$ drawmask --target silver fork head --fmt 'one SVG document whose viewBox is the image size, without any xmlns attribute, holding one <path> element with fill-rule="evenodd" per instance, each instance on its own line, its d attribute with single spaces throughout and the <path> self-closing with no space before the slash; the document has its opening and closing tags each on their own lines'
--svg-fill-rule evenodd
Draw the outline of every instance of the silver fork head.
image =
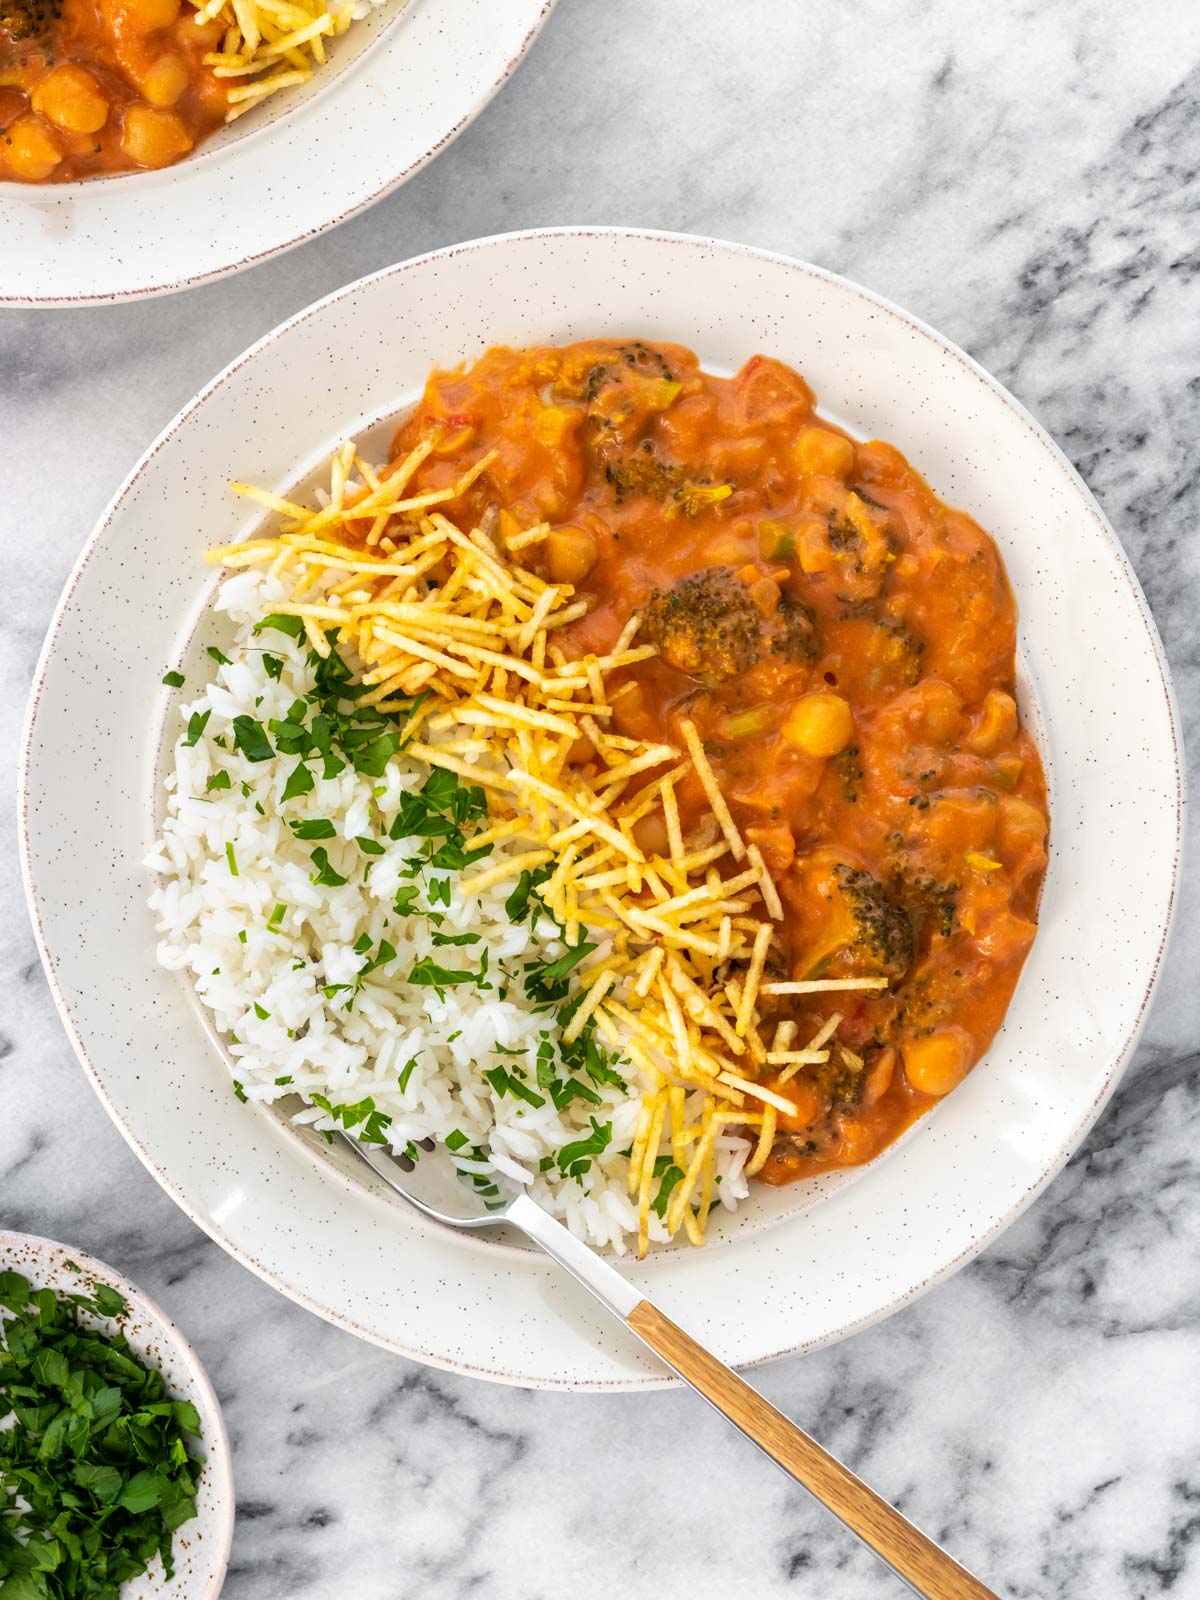
<svg viewBox="0 0 1200 1600">
<path fill-rule="evenodd" d="M 501 1187 L 503 1180 L 489 1180 L 489 1185 L 500 1190 L 494 1194 L 483 1193 L 460 1175 L 444 1145 L 435 1145 L 432 1140 L 423 1141 L 417 1148 L 417 1160 L 394 1154 L 384 1146 L 365 1143 L 338 1129 L 338 1136 L 394 1191 L 427 1216 L 450 1227 L 471 1229 L 493 1226 L 504 1222 L 515 1195 Z"/>
</svg>

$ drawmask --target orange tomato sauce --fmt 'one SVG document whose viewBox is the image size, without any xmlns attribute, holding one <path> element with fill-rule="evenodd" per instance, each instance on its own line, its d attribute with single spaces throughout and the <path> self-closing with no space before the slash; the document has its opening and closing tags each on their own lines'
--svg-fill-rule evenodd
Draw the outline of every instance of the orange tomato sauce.
<svg viewBox="0 0 1200 1600">
<path fill-rule="evenodd" d="M 562 642 L 568 653 L 608 652 L 633 611 L 643 613 L 639 642 L 656 642 L 660 655 L 625 672 L 630 688 L 613 699 L 616 731 L 682 746 L 678 719 L 692 717 L 739 829 L 764 852 L 786 911 L 767 977 L 784 980 L 881 976 L 885 989 L 763 999 L 765 1026 L 791 1019 L 799 1048 L 836 1012 L 841 1016 L 827 1063 L 787 1074 L 765 1066 L 761 1080 L 791 1102 L 761 1177 L 774 1184 L 871 1159 L 961 1080 L 987 1049 L 1003 1018 L 1035 931 L 1048 824 L 1043 766 L 1015 708 L 1015 607 L 997 548 L 968 514 L 946 506 L 891 443 L 856 441 L 818 415 L 804 379 L 782 363 L 756 355 L 731 379 L 703 373 L 693 353 L 676 345 L 594 341 L 558 349 L 492 350 L 467 371 L 435 372 L 392 446 L 396 458 L 434 425 L 440 440 L 416 478 L 416 492 L 444 487 L 490 450 L 498 457 L 448 513 L 465 529 L 502 504 L 500 534 L 548 521 L 550 536 L 518 556 L 552 579 L 572 583 L 592 607 Z M 685 830 L 716 832 L 699 779 L 688 777 L 677 788 Z"/>
<path fill-rule="evenodd" d="M 202 59 L 220 46 L 224 28 L 220 21 L 197 26 L 194 9 L 180 0 L 29 0 L 0 0 L 0 180 L 58 183 L 118 171 L 164 167 L 180 159 L 223 123 L 227 109 L 226 88 Z"/>
</svg>

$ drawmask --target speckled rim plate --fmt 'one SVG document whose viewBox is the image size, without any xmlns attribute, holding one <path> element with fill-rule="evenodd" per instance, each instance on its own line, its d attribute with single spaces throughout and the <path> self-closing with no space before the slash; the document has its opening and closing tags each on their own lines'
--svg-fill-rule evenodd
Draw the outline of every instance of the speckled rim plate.
<svg viewBox="0 0 1200 1600">
<path fill-rule="evenodd" d="M 441 1231 L 313 1151 L 264 1108 L 240 1107 L 184 984 L 157 968 L 141 860 L 153 822 L 161 670 L 178 659 L 210 592 L 203 549 L 250 533 L 255 520 L 223 486 L 234 475 L 285 490 L 349 433 L 360 433 L 412 402 L 430 365 L 472 357 L 491 342 L 533 343 L 619 332 L 685 342 L 718 371 L 763 350 L 799 365 L 828 411 L 860 434 L 895 440 L 943 496 L 970 509 L 999 541 L 1021 610 L 1022 699 L 1039 730 L 1051 785 L 1053 847 L 1039 934 L 1004 1029 L 983 1064 L 905 1140 L 847 1183 L 766 1193 L 722 1248 L 667 1251 L 625 1271 L 727 1359 L 745 1366 L 836 1340 L 897 1308 L 967 1261 L 1026 1207 L 1078 1146 L 1130 1058 L 1158 972 L 1174 901 L 1183 805 L 1178 721 L 1159 641 L 1132 571 L 1097 507 L 1060 451 L 1021 407 L 961 352 L 897 307 L 814 267 L 733 244 L 626 230 L 556 229 L 476 241 L 401 264 L 335 293 L 276 329 L 218 376 L 160 436 L 120 490 L 86 546 L 57 611 L 37 670 L 25 740 L 21 786 L 23 864 L 38 941 L 62 1017 L 96 1089 L 134 1150 L 187 1212 L 233 1254 L 297 1301 L 373 1341 L 433 1365 L 525 1385 L 612 1389 L 666 1382 L 647 1355 L 539 1255 Z M 1116 863 L 1136 864 L 1137 894 Z"/>
<path fill-rule="evenodd" d="M 235 1496 L 229 1443 L 218 1399 L 191 1345 L 165 1312 L 124 1276 L 97 1259 L 65 1245 L 39 1236 L 0 1230 L 0 1270 L 18 1271 L 37 1288 L 49 1288 L 59 1294 L 92 1293 L 96 1284 L 106 1284 L 126 1297 L 130 1312 L 115 1322 L 137 1355 L 161 1371 L 174 1398 L 192 1400 L 201 1418 L 202 1436 L 196 1449 L 206 1460 L 197 1487 L 197 1516 L 174 1535 L 175 1575 L 168 1582 L 157 1560 L 144 1576 L 121 1587 L 122 1600 L 152 1600 L 169 1595 L 170 1600 L 215 1600 L 221 1591 L 229 1557 L 235 1517 Z M 96 1325 L 110 1332 L 114 1323 L 105 1318 Z"/>
<path fill-rule="evenodd" d="M 463 131 L 511 75 L 551 11 L 556 0 L 388 0 L 335 44 L 330 63 L 300 90 L 282 94 L 220 133 L 179 164 L 159 172 L 139 172 L 63 185 L 29 185 L 0 181 L 0 305 L 68 306 L 128 300 L 191 287 L 256 264 L 348 220 L 412 176 Z"/>
</svg>

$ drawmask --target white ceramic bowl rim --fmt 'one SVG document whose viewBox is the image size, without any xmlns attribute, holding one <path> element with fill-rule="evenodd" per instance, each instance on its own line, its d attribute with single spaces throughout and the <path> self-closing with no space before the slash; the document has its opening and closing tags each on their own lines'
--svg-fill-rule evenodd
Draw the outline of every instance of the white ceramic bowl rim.
<svg viewBox="0 0 1200 1600">
<path fill-rule="evenodd" d="M 755 1351 L 743 1364 L 754 1365 L 841 1338 L 884 1317 L 951 1275 L 1012 1223 L 1063 1167 L 1103 1108 L 1130 1059 L 1146 1017 L 1175 910 L 1183 824 L 1184 795 L 1178 713 L 1162 647 L 1139 584 L 1113 532 L 1065 456 L 1024 408 L 977 364 L 919 320 L 882 298 L 822 269 L 744 245 L 651 230 L 563 227 L 497 235 L 459 244 L 399 263 L 330 294 L 271 331 L 225 368 L 169 424 L 122 484 L 87 542 L 57 608 L 37 668 L 22 745 L 20 777 L 22 868 L 39 947 L 59 1012 L 95 1088 L 127 1141 L 175 1201 L 222 1246 L 283 1292 L 327 1318 L 389 1348 L 435 1366 L 533 1386 L 609 1389 L 634 1386 L 659 1386 L 669 1381 L 652 1370 L 623 1375 L 551 1377 L 536 1371 L 501 1370 L 426 1348 L 414 1348 L 338 1307 L 296 1288 L 233 1239 L 217 1218 L 199 1212 L 141 1142 L 139 1135 L 114 1105 L 72 1017 L 69 1000 L 59 982 L 38 907 L 29 830 L 30 766 L 39 702 L 59 634 L 74 593 L 93 554 L 144 470 L 190 417 L 201 411 L 232 377 L 261 352 L 306 321 L 384 281 L 469 253 L 510 251 L 574 240 L 619 247 L 622 241 L 738 258 L 745 264 L 785 269 L 853 296 L 956 361 L 1014 414 L 1086 501 L 1092 524 L 1109 548 L 1145 634 L 1144 645 L 1154 665 L 1167 721 L 1169 749 L 1157 752 L 1167 763 L 1163 782 L 1173 790 L 1173 835 L 1169 843 L 1169 886 L 1154 948 L 1140 952 L 1138 998 L 1132 1021 L 1088 1104 L 1078 1107 L 1052 1155 L 1006 1210 L 967 1245 L 864 1315 L 854 1317 L 822 1337 Z M 652 1285 L 663 1258 L 652 1258 L 636 1271 Z"/>
</svg>

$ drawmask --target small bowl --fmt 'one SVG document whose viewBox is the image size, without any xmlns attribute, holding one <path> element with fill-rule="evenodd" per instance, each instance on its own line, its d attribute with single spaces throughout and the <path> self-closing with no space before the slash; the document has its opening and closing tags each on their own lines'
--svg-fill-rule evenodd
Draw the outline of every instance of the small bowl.
<svg viewBox="0 0 1200 1600">
<path fill-rule="evenodd" d="M 173 1322 L 152 1300 L 115 1270 L 95 1258 L 45 1238 L 0 1230 L 0 1270 L 14 1270 L 28 1279 L 34 1288 L 48 1288 L 60 1294 L 89 1292 L 100 1283 L 117 1290 L 129 1304 L 126 1316 L 101 1319 L 102 1324 L 116 1324 L 137 1356 L 160 1370 L 173 1397 L 192 1401 L 199 1413 L 202 1428 L 199 1450 L 206 1460 L 197 1485 L 197 1516 L 174 1535 L 175 1574 L 167 1581 L 157 1560 L 144 1576 L 121 1587 L 122 1600 L 216 1600 L 225 1579 L 234 1525 L 235 1499 L 229 1442 L 218 1399 L 193 1349 Z"/>
<path fill-rule="evenodd" d="M 183 160 L 164 169 L 118 173 L 65 183 L 27 184 L 0 180 L 0 306 L 70 306 L 117 302 L 181 290 L 247 268 L 331 228 L 376 202 L 428 163 L 465 128 L 509 79 L 550 14 L 553 0 L 387 0 L 338 40 L 327 65 L 296 91 L 289 90 L 218 132 Z"/>
</svg>

